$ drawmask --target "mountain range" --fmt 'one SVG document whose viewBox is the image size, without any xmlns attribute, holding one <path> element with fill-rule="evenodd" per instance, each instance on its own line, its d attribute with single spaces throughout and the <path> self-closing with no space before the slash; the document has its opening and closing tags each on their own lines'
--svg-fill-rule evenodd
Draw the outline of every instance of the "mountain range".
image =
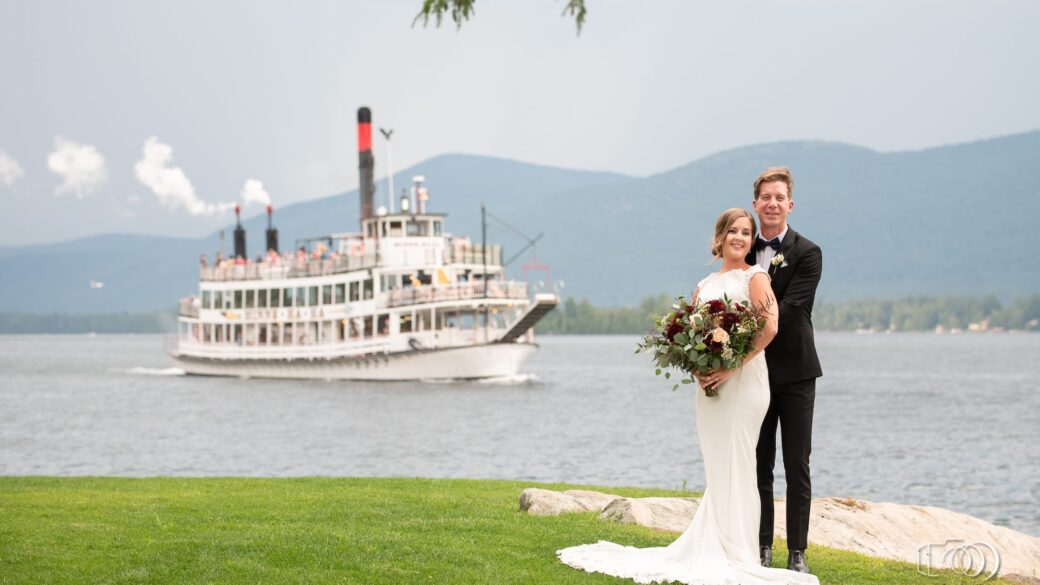
<svg viewBox="0 0 1040 585">
<path fill-rule="evenodd" d="M 788 165 L 796 177 L 790 226 L 820 245 L 824 253 L 824 273 L 817 298 L 832 301 L 925 294 L 994 295 L 1005 299 L 1040 290 L 1040 262 L 1032 251 L 1033 173 L 1040 168 L 1040 130 L 1020 134 L 922 150 L 885 153 L 837 142 L 793 141 L 750 146 L 722 152 L 649 177 L 631 177 L 612 173 L 569 170 L 489 157 L 458 154 L 441 155 L 394 174 L 397 188 L 409 185 L 412 175 L 425 175 L 431 196 L 429 210 L 448 213 L 447 230 L 480 239 L 480 204 L 490 210 L 489 241 L 503 243 L 507 259 L 538 234 L 545 235 L 508 267 L 512 275 L 545 281 L 544 271 L 525 272 L 522 266 L 536 255 L 566 296 L 586 297 L 596 304 L 633 306 L 646 294 L 685 293 L 712 267 L 708 251 L 714 219 L 727 207 L 750 207 L 752 179 L 766 166 Z M 179 297 L 195 291 L 199 254 L 213 255 L 222 244 L 218 233 L 199 239 L 113 233 L 46 245 L 0 247 L 0 307 L 7 312 L 42 313 L 56 312 L 89 313 L 170 309 Z M 291 247 L 296 239 L 358 229 L 357 190 L 282 207 L 274 216 L 283 249 Z M 245 219 L 251 254 L 261 250 L 265 215 Z M 377 203 L 385 201 L 385 180 L 378 181 Z M 90 288 L 90 281 L 104 282 L 104 288 Z M 230 225 L 223 250 L 230 249 Z"/>
</svg>

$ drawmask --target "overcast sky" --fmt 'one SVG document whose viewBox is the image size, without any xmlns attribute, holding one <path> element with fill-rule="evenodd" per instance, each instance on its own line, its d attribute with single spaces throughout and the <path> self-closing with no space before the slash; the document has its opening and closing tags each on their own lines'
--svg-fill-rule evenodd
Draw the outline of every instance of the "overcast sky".
<svg viewBox="0 0 1040 585">
<path fill-rule="evenodd" d="M 371 106 L 376 126 L 394 127 L 394 158 L 397 169 L 449 151 L 484 154 L 564 167 L 650 175 L 724 149 L 779 139 L 820 139 L 852 143 L 884 151 L 912 149 L 1040 129 L 1040 42 L 1036 33 L 1040 3 L 1034 0 L 861 0 L 681 1 L 587 0 L 590 16 L 580 37 L 571 20 L 560 16 L 562 0 L 480 0 L 476 16 L 461 29 L 410 27 L 421 0 L 82 2 L 0 0 L 0 245 L 47 241 L 112 231 L 201 236 L 229 220 L 219 203 L 238 200 L 248 178 L 259 180 L 277 206 L 357 187 L 354 115 L 360 105 Z M 385 174 L 382 140 L 376 140 L 377 175 Z M 194 201 L 184 195 L 185 180 L 190 181 Z"/>
</svg>

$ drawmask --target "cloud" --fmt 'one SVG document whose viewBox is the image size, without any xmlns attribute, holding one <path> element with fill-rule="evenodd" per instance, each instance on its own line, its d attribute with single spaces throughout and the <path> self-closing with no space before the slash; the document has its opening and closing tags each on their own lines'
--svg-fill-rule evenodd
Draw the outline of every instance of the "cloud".
<svg viewBox="0 0 1040 585">
<path fill-rule="evenodd" d="M 270 205 L 272 201 L 270 196 L 265 190 L 261 181 L 250 178 L 245 183 L 240 193 L 241 198 L 246 206 L 254 203 L 265 206 Z"/>
<path fill-rule="evenodd" d="M 82 144 L 57 136 L 55 140 L 55 150 L 47 157 L 47 163 L 50 170 L 62 177 L 63 181 L 55 190 L 56 194 L 72 193 L 79 199 L 98 190 L 107 180 L 108 172 L 104 158 L 94 146 L 87 144 Z"/>
<path fill-rule="evenodd" d="M 24 171 L 15 159 L 5 152 L 0 150 L 0 183 L 8 187 L 24 175 Z"/>
<path fill-rule="evenodd" d="M 169 166 L 172 159 L 172 147 L 162 142 L 155 136 L 151 136 L 145 142 L 143 148 L 143 158 L 135 164 L 135 173 L 137 178 L 154 193 L 162 205 L 170 209 L 185 208 L 191 215 L 213 215 L 235 208 L 235 202 L 210 203 L 198 197 L 190 181 L 181 168 Z"/>
</svg>

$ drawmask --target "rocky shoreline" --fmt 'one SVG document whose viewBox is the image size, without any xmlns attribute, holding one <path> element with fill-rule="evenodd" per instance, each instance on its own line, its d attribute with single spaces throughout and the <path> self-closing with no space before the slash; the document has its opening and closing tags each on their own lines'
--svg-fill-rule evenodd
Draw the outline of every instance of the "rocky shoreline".
<svg viewBox="0 0 1040 585">
<path fill-rule="evenodd" d="M 1040 537 L 1029 535 L 970 516 L 936 507 L 873 502 L 849 498 L 824 497 L 813 499 L 809 533 L 809 544 L 851 551 L 867 555 L 917 564 L 921 560 L 922 548 L 934 544 L 938 548 L 950 541 L 959 541 L 963 544 L 984 543 L 990 545 L 999 555 L 998 575 L 1012 578 L 1021 583 L 1040 583 Z M 562 513 L 597 512 L 601 520 L 634 524 L 671 532 L 681 532 L 689 525 L 701 498 L 654 497 L 632 498 L 588 490 L 570 490 L 562 492 L 537 488 L 525 488 L 520 495 L 520 510 L 535 516 L 557 515 Z M 776 537 L 786 538 L 784 523 L 786 505 L 782 497 L 775 501 Z M 945 569 L 942 559 L 934 558 L 933 567 Z M 985 553 L 986 547 L 977 547 Z"/>
</svg>

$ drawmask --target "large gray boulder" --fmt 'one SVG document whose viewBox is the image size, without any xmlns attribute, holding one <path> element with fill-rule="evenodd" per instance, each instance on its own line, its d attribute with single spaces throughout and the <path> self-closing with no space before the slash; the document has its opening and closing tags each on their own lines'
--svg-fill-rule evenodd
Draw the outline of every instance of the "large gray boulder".
<svg viewBox="0 0 1040 585">
<path fill-rule="evenodd" d="M 562 492 L 537 488 L 526 488 L 521 493 L 519 506 L 521 511 L 526 511 L 529 515 L 542 516 L 555 515 L 568 512 L 600 512 L 612 501 L 622 497 L 595 491 L 577 490 L 569 490 Z"/>
<path fill-rule="evenodd" d="M 630 524 L 637 524 L 671 532 L 681 532 L 688 526 L 699 504 L 699 498 L 682 498 L 648 497 L 646 498 L 619 498 L 612 501 L 600 514 L 600 519 Z"/>
</svg>

